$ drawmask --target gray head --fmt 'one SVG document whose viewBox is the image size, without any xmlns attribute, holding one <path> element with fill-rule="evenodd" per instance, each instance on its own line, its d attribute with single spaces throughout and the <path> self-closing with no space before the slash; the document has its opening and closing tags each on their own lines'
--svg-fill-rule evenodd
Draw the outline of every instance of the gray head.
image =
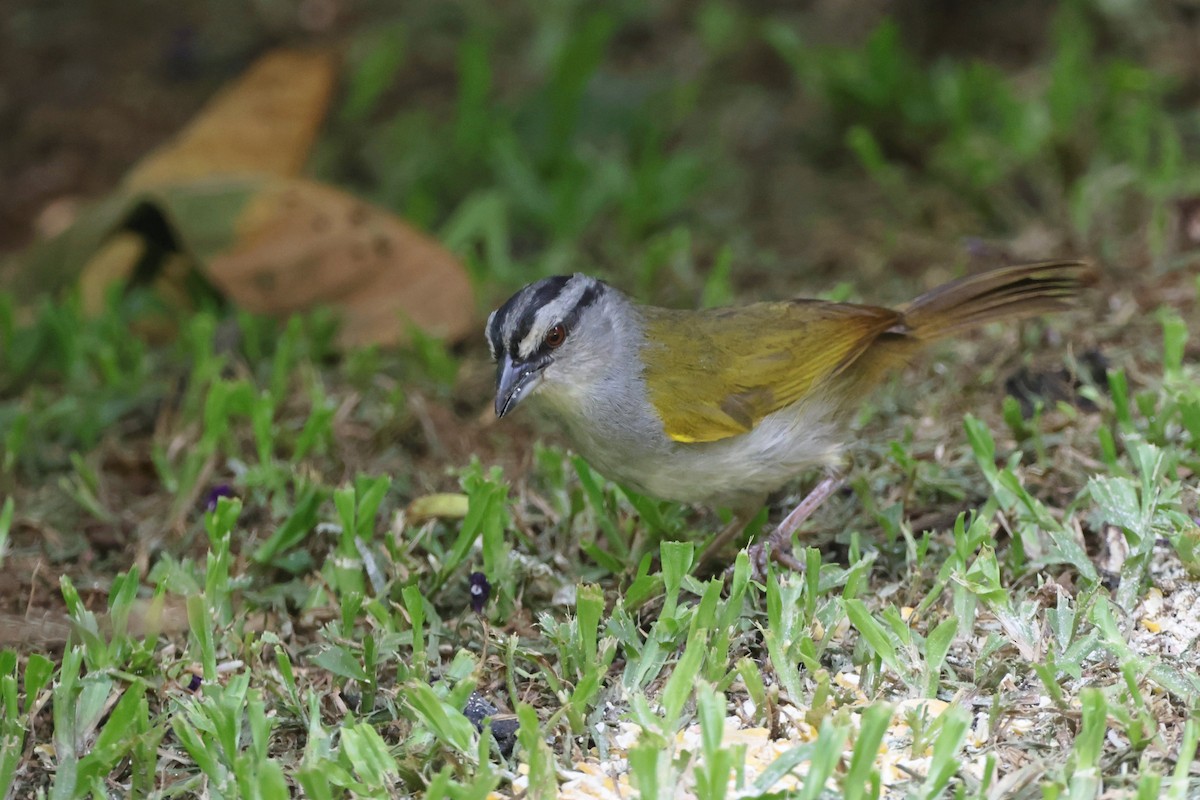
<svg viewBox="0 0 1200 800">
<path fill-rule="evenodd" d="M 487 337 L 492 356 L 497 363 L 496 415 L 502 417 L 541 386 L 574 391 L 587 388 L 611 350 L 604 344 L 611 339 L 612 323 L 605 311 L 621 295 L 605 284 L 591 277 L 578 273 L 572 276 L 554 276 L 525 286 L 490 315 L 487 326 Z"/>
</svg>

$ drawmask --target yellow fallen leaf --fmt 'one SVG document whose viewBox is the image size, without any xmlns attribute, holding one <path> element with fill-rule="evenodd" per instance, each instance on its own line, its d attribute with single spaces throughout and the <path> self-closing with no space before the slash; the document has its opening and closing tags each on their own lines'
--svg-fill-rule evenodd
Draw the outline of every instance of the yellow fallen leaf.
<svg viewBox="0 0 1200 800">
<path fill-rule="evenodd" d="M 122 284 L 128 280 L 147 248 L 147 243 L 142 235 L 132 231 L 118 231 L 100 245 L 99 249 L 90 258 L 80 277 L 80 291 L 83 310 L 89 314 L 97 314 L 103 309 L 107 292 L 112 285 Z"/>
<path fill-rule="evenodd" d="M 414 499 L 409 505 L 406 512 L 409 521 L 416 523 L 435 518 L 451 518 L 456 519 L 465 517 L 468 510 L 468 499 L 466 495 L 455 493 L 442 493 L 428 495 Z"/>
</svg>

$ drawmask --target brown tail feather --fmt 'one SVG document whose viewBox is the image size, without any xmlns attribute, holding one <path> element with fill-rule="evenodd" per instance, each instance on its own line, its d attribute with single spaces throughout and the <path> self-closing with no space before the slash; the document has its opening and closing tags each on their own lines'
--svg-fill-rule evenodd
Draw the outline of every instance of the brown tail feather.
<svg viewBox="0 0 1200 800">
<path fill-rule="evenodd" d="M 1070 308 L 1074 297 L 1092 280 L 1093 274 L 1087 263 L 1076 261 L 1048 261 L 1001 268 L 956 280 L 927 292 L 900 309 L 904 314 L 905 334 L 923 341 L 931 341 L 989 322 L 1004 319 L 1017 319 Z"/>
</svg>

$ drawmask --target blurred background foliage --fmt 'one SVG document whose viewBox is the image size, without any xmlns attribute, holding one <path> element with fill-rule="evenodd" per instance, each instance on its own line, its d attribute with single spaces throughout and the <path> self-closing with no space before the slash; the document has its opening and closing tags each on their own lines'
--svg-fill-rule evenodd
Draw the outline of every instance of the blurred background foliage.
<svg viewBox="0 0 1200 800">
<path fill-rule="evenodd" d="M 1168 267 L 1178 248 L 1178 202 L 1200 190 L 1194 155 L 1200 143 L 1200 41 L 1195 4 L 1189 2 L 1100 0 L 986 2 L 686 2 L 404 3 L 212 0 L 205 3 L 127 3 L 115 15 L 95 4 L 24 4 L 5 18 L 0 123 L 17 134 L 0 143 L 0 167 L 10 188 L 0 207 L 0 248 L 27 240 L 51 200 L 101 194 L 135 158 L 182 124 L 205 96 L 270 44 L 333 45 L 346 54 L 340 96 L 310 169 L 316 176 L 351 189 L 427 228 L 466 259 L 485 304 L 536 276 L 577 269 L 599 273 L 646 295 L 683 304 L 729 292 L 706 279 L 764 293 L 913 273 L 999 253 L 1031 258 L 1069 253 L 1096 255 L 1120 268 Z"/>
</svg>

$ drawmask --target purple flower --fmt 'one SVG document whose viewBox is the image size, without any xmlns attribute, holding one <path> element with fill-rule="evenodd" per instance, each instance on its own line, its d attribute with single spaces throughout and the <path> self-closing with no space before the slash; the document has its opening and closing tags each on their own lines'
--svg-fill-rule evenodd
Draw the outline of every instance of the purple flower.
<svg viewBox="0 0 1200 800">
<path fill-rule="evenodd" d="M 228 484 L 220 484 L 210 489 L 207 495 L 205 507 L 206 511 L 211 513 L 216 509 L 219 499 L 223 497 L 236 497 L 233 490 Z"/>
<path fill-rule="evenodd" d="M 489 599 L 491 590 L 491 586 L 484 573 L 480 572 L 472 572 L 468 578 L 469 584 L 470 604 L 473 611 L 478 614 L 482 613 Z"/>
</svg>

